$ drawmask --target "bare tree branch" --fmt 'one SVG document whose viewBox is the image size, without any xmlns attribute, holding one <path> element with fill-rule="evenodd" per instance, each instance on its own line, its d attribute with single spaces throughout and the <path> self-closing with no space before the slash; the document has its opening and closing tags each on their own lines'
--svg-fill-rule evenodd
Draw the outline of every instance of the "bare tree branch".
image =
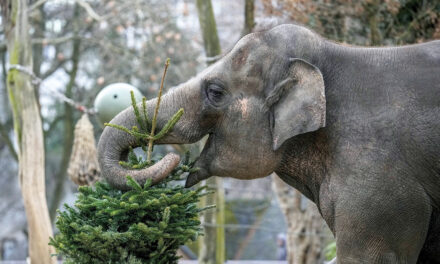
<svg viewBox="0 0 440 264">
<path fill-rule="evenodd" d="M 32 42 L 32 44 L 44 44 L 42 45 L 52 44 L 54 45 L 59 44 L 70 41 L 71 40 L 75 37 L 71 34 L 71 35 L 64 36 L 56 38 L 35 38 L 31 40 Z"/>
<path fill-rule="evenodd" d="M 90 4 L 82 0 L 76 0 L 76 4 L 77 2 L 81 7 L 85 9 L 89 16 L 96 20 L 97 21 L 101 21 L 104 19 L 101 16 L 96 13 L 90 5 Z"/>
<path fill-rule="evenodd" d="M 0 134 L 1 136 L 5 142 L 10 152 L 12 157 L 17 161 L 18 161 L 18 156 L 16 151 L 11 140 L 10 140 L 7 129 L 4 124 L 3 125 L 0 121 Z"/>
<path fill-rule="evenodd" d="M 30 12 L 42 5 L 49 0 L 40 0 L 36 2 L 30 6 L 29 7 L 27 10 L 27 12 Z"/>
<path fill-rule="evenodd" d="M 67 59 L 63 59 L 61 60 L 57 60 L 57 62 L 53 64 L 50 68 L 41 75 L 41 79 L 45 79 L 51 75 L 62 66 L 63 66 L 66 61 L 67 63 Z"/>
<path fill-rule="evenodd" d="M 65 116 L 63 115 L 58 115 L 60 116 L 56 116 L 56 117 L 51 123 L 50 121 L 49 128 L 43 132 L 45 137 L 46 138 L 51 135 L 51 134 L 55 129 L 58 123 L 63 120 Z"/>
<path fill-rule="evenodd" d="M 0 45 L 0 52 L 5 52 L 7 50 L 7 46 L 6 41 L 5 42 L 1 42 Z"/>
</svg>

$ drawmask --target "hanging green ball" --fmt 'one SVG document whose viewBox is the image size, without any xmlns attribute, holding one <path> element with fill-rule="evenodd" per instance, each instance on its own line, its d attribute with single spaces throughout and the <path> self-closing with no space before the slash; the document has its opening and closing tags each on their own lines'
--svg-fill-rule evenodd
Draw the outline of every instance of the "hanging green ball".
<svg viewBox="0 0 440 264">
<path fill-rule="evenodd" d="M 105 87 L 100 91 L 95 99 L 94 103 L 94 107 L 97 112 L 97 116 L 101 124 L 102 125 L 111 121 L 117 114 L 131 105 L 131 98 L 130 91 L 133 91 L 135 98 L 137 102 L 141 102 L 143 97 L 140 91 L 135 87 L 129 84 L 123 83 L 115 83 L 109 85 Z"/>
</svg>

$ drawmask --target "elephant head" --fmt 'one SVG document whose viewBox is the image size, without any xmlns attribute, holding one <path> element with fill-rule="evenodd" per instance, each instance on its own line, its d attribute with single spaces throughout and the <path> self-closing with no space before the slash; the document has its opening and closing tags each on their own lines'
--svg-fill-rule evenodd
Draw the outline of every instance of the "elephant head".
<svg viewBox="0 0 440 264">
<path fill-rule="evenodd" d="M 325 109 L 326 105 L 323 79 L 319 69 L 312 64 L 314 54 L 318 53 L 320 40 L 316 35 L 304 28 L 293 25 L 281 25 L 270 30 L 250 34 L 242 38 L 232 50 L 215 63 L 185 83 L 173 88 L 163 96 L 158 117 L 158 128 L 163 127 L 168 119 L 180 108 L 184 108 L 185 113 L 169 134 L 156 143 L 163 144 L 183 144 L 196 142 L 209 133 L 209 138 L 195 166 L 201 169 L 188 176 L 186 183 L 187 187 L 211 176 L 227 176 L 242 179 L 250 179 L 264 177 L 272 173 L 282 160 L 283 143 L 296 135 L 313 131 L 325 126 Z M 170 154 L 155 166 L 142 170 L 131 172 L 119 166 L 118 161 L 122 158 L 130 146 L 135 146 L 136 140 L 125 133 L 110 127 L 106 127 L 99 142 L 98 151 L 103 176 L 112 184 L 125 189 L 125 174 L 133 175 L 141 183 L 150 177 L 155 182 L 161 179 L 175 167 L 180 160 L 176 155 Z M 128 108 L 115 117 L 111 123 L 131 128 L 137 123 L 132 109 Z M 147 101 L 148 112 L 152 113 L 157 99 Z"/>
</svg>

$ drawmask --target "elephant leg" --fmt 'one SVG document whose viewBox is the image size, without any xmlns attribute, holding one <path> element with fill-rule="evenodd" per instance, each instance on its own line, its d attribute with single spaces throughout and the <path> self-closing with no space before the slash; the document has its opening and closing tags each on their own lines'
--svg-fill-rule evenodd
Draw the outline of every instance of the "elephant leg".
<svg viewBox="0 0 440 264">
<path fill-rule="evenodd" d="M 431 218 L 429 231 L 428 232 L 427 238 L 418 259 L 418 264 L 440 264 L 440 210 L 435 208 L 433 211 Z"/>
<path fill-rule="evenodd" d="M 429 198 L 420 185 L 415 184 L 396 185 L 395 182 L 388 183 L 384 180 L 386 175 L 381 175 L 382 180 L 377 186 L 375 181 L 359 181 L 353 186 L 346 185 L 335 203 L 335 229 L 337 248 L 337 263 L 366 263 L 370 264 L 401 263 L 416 264 L 418 258 L 427 237 L 432 209 Z"/>
<path fill-rule="evenodd" d="M 416 264 L 423 242 L 418 241 L 417 237 L 404 239 L 400 238 L 393 239 L 390 237 L 398 235 L 393 232 L 381 234 L 373 231 L 371 232 L 347 229 L 343 234 L 338 234 L 337 241 L 337 261 L 330 263 L 347 264 Z M 421 234 L 426 233 L 422 228 L 416 228 Z"/>
</svg>

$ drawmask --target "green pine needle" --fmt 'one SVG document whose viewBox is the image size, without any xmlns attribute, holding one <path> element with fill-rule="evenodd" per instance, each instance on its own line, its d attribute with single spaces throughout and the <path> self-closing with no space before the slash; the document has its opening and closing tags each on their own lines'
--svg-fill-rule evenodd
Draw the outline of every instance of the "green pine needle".
<svg viewBox="0 0 440 264">
<path fill-rule="evenodd" d="M 129 176 L 126 181 L 133 189 L 126 192 L 114 189 L 106 183 L 97 182 L 95 187 L 80 187 L 77 201 L 73 208 L 65 204 L 65 210 L 58 215 L 56 225 L 60 232 L 55 237 L 50 239 L 50 244 L 56 248 L 57 254 L 63 257 L 64 263 L 79 264 L 94 263 L 98 264 L 111 263 L 129 263 L 133 260 L 146 264 L 167 263 L 175 264 L 178 260 L 177 249 L 188 240 L 193 240 L 202 233 L 198 216 L 201 211 L 209 207 L 201 209 L 196 206 L 200 198 L 198 194 L 206 188 L 194 190 L 186 189 L 181 186 L 169 186 L 159 185 L 151 186 L 151 181 L 147 181 L 145 185 L 141 186 Z"/>
<path fill-rule="evenodd" d="M 149 124 L 150 122 L 148 116 L 146 104 L 146 97 L 143 97 L 142 100 L 143 114 L 143 118 L 145 123 L 145 127 L 147 128 L 151 125 Z M 149 133 L 148 129 L 146 132 Z"/>
<path fill-rule="evenodd" d="M 167 134 L 174 126 L 180 119 L 181 117 L 184 113 L 184 109 L 182 108 L 181 107 L 173 116 L 166 124 L 161 130 L 160 132 L 153 137 L 153 140 L 157 140 L 161 138 Z"/>
<path fill-rule="evenodd" d="M 140 114 L 135 97 L 133 91 L 130 91 L 131 97 L 131 101 L 134 113 L 136 117 L 136 119 L 141 128 L 141 131 L 146 132 L 147 128 L 145 125 L 145 123 Z M 143 108 L 144 112 L 144 119 L 145 117 L 145 108 Z"/>
</svg>

